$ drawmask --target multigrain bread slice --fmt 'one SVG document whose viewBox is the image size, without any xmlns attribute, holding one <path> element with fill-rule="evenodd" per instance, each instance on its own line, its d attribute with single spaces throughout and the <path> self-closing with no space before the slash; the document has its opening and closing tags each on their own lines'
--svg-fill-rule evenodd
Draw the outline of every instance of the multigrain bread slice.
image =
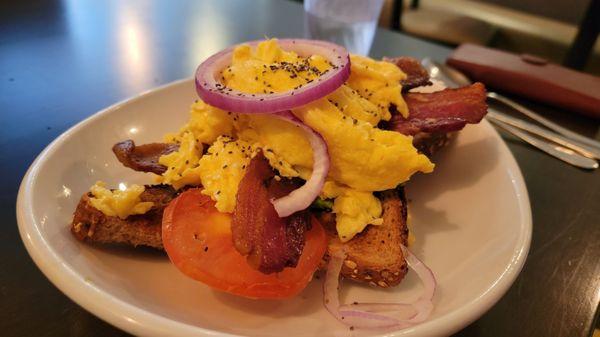
<svg viewBox="0 0 600 337">
<path fill-rule="evenodd" d="M 329 245 L 327 253 L 322 261 L 321 268 L 325 268 L 329 259 L 329 253 L 339 250 L 344 250 L 347 255 L 340 274 L 346 278 L 376 286 L 386 288 L 399 284 L 407 272 L 407 265 L 400 246 L 407 244 L 409 230 L 407 226 L 407 204 L 403 187 L 392 190 L 388 190 L 380 193 L 383 211 L 383 224 L 375 226 L 369 226 L 362 232 L 358 234 L 351 240 L 344 243 L 340 241 L 335 230 L 335 217 L 330 213 L 321 213 L 319 218 L 326 228 L 329 236 Z"/>
<path fill-rule="evenodd" d="M 107 216 L 92 206 L 88 201 L 91 196 L 88 192 L 82 196 L 74 214 L 71 231 L 78 240 L 92 243 L 113 244 L 121 244 L 134 246 L 146 246 L 163 249 L 161 233 L 163 210 L 176 195 L 176 191 L 169 185 L 154 185 L 145 187 L 145 191 L 139 196 L 142 202 L 150 201 L 155 204 L 147 213 L 139 215 L 133 215 L 124 219 L 114 216 Z"/>
<path fill-rule="evenodd" d="M 407 272 L 407 267 L 399 244 L 407 245 L 408 229 L 406 222 L 407 206 L 402 187 L 395 190 L 384 191 L 380 194 L 383 210 L 383 224 L 376 226 L 369 226 L 361 233 L 348 242 L 342 244 L 335 231 L 335 216 L 331 213 L 322 212 L 317 216 L 326 228 L 330 239 L 328 252 L 343 248 L 347 253 L 347 258 L 344 263 L 341 274 L 347 278 L 381 287 L 397 286 Z M 76 209 L 71 229 L 76 238 L 87 243 L 116 244 L 135 246 L 147 246 L 163 250 L 161 235 L 162 213 L 167 204 L 176 196 L 176 192 L 170 187 L 163 185 L 147 186 L 140 198 L 144 201 L 152 201 L 156 205 L 144 215 L 134 215 L 123 219 L 113 216 L 107 216 L 89 204 L 90 194 L 83 195 Z M 326 266 L 329 257 L 327 253 L 322 262 L 322 269 Z"/>
</svg>

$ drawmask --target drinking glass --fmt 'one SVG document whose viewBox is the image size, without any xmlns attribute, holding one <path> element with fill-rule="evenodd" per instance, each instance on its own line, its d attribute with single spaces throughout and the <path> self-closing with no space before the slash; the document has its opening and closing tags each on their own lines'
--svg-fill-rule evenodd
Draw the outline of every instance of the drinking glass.
<svg viewBox="0 0 600 337">
<path fill-rule="evenodd" d="M 304 0 L 305 18 L 305 33 L 308 38 L 330 41 L 345 46 L 352 53 L 364 55 L 368 54 L 372 44 L 376 29 L 377 22 L 381 11 L 384 0 Z"/>
</svg>

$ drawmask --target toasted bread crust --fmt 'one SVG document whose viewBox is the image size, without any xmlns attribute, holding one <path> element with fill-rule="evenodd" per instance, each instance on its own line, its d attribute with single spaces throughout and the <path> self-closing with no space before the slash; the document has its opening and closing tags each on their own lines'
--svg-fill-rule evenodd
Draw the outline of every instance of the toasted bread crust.
<svg viewBox="0 0 600 337">
<path fill-rule="evenodd" d="M 133 215 L 123 219 L 113 216 L 107 216 L 89 204 L 90 195 L 86 193 L 82 196 L 74 214 L 71 231 L 77 239 L 91 243 L 114 244 L 122 244 L 134 246 L 146 246 L 163 249 L 161 234 L 162 216 L 165 206 L 176 196 L 176 191 L 167 185 L 146 186 L 145 190 L 140 196 L 141 201 L 154 201 L 154 206 L 147 213 L 139 215 Z"/>
<path fill-rule="evenodd" d="M 416 147 L 418 151 L 430 157 L 439 150 L 449 144 L 456 132 L 444 133 L 430 133 L 420 132 L 413 136 L 413 145 Z"/>
<path fill-rule="evenodd" d="M 335 231 L 335 217 L 329 213 L 320 214 L 320 219 L 327 229 L 330 238 L 328 250 L 320 267 L 324 268 L 327 264 L 330 252 L 343 249 L 347 255 L 340 274 L 346 278 L 376 286 L 385 288 L 399 284 L 407 272 L 407 266 L 399 244 L 406 245 L 408 237 L 407 216 L 407 206 L 403 188 L 381 192 L 381 198 L 383 210 L 383 224 L 375 226 L 369 226 L 351 240 L 344 243 L 340 241 Z"/>
</svg>

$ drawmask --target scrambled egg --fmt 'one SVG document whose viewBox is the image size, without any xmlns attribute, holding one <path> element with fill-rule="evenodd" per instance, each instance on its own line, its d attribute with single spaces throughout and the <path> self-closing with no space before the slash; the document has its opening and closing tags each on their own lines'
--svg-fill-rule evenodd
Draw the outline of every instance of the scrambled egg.
<svg viewBox="0 0 600 337">
<path fill-rule="evenodd" d="M 308 58 L 303 58 L 292 52 L 283 51 L 278 45 L 277 41 L 273 39 L 259 43 L 255 51 L 248 45 L 242 45 L 235 48 L 231 65 L 222 72 L 222 80 L 227 87 L 247 93 L 273 93 L 286 91 L 303 86 L 309 81 L 316 79 L 331 67 L 329 63 L 323 56 L 315 55 Z"/>
<path fill-rule="evenodd" d="M 173 185 L 174 188 L 178 189 L 186 185 L 199 185 L 201 182 L 199 162 L 202 155 L 202 144 L 196 139 L 196 135 L 190 131 L 184 131 L 178 138 L 179 148 L 178 150 L 163 156 L 159 157 L 159 163 L 167 167 L 166 172 L 157 180 L 162 183 Z"/>
<path fill-rule="evenodd" d="M 404 117 L 408 117 L 408 108 L 401 95 L 400 81 L 407 77 L 398 67 L 393 64 L 388 62 L 378 61 L 365 57 L 354 55 L 351 58 L 351 74 L 347 84 L 379 108 L 379 112 L 385 121 L 392 118 L 388 108 L 392 103 L 396 108 Z"/>
<path fill-rule="evenodd" d="M 412 137 L 377 128 L 378 123 L 392 118 L 389 109 L 392 105 L 404 116 L 408 116 L 408 108 L 402 97 L 400 81 L 407 76 L 393 64 L 351 54 L 351 74 L 347 82 L 328 96 L 292 110 L 297 117 L 322 135 L 328 146 L 331 163 L 326 185 L 321 194 L 322 198 L 333 199 L 332 211 L 336 213 L 337 231 L 342 241 L 348 241 L 367 226 L 381 224 L 382 206 L 372 192 L 390 189 L 406 181 L 416 172 L 431 172 L 434 166 L 425 155 L 419 154 L 412 144 Z M 178 188 L 187 185 L 203 185 L 203 192 L 217 202 L 216 206 L 220 212 L 232 212 L 235 206 L 237 189 L 249 161 L 258 149 L 262 149 L 271 166 L 283 177 L 299 177 L 306 180 L 310 177 L 313 164 L 312 151 L 306 136 L 302 130 L 285 121 L 265 115 L 239 114 L 224 111 L 198 101 L 192 105 L 189 122 L 176 133 L 165 135 L 165 141 L 180 143 L 180 150 L 160 158 L 160 163 L 169 167 L 159 180 Z M 243 44 L 234 49 L 231 65 L 221 72 L 221 82 L 225 87 L 251 94 L 265 94 L 295 90 L 313 81 L 331 69 L 333 65 L 322 56 L 314 55 L 306 58 L 280 48 L 276 39 L 260 42 L 255 48 Z M 202 144 L 209 146 L 207 153 L 202 155 Z"/>
<path fill-rule="evenodd" d="M 419 171 L 427 173 L 433 171 L 433 165 L 426 156 L 417 153 L 416 149 L 412 146 L 412 138 L 396 132 L 383 130 L 374 127 L 370 124 L 362 121 L 352 120 L 327 101 L 320 100 L 293 111 L 304 122 L 323 136 L 327 144 L 331 162 L 329 173 L 329 178 L 337 182 L 360 191 L 381 191 L 393 188 L 408 180 L 412 174 Z"/>
<path fill-rule="evenodd" d="M 207 153 L 200 159 L 199 168 L 200 179 L 204 188 L 202 193 L 209 196 L 216 201 L 216 208 L 221 212 L 233 212 L 239 183 L 244 175 L 245 169 L 249 162 L 256 152 L 255 148 L 248 142 L 241 140 L 234 140 L 229 137 L 224 136 L 218 138 L 208 149 Z"/>
<path fill-rule="evenodd" d="M 190 119 L 188 123 L 182 127 L 178 133 L 171 133 L 164 136 L 164 141 L 170 143 L 177 143 L 181 142 L 183 137 L 188 133 L 193 134 L 197 143 L 211 144 L 221 135 L 231 136 L 233 131 L 233 121 L 235 117 L 234 113 L 224 111 L 209 105 L 200 100 L 193 103 L 190 112 Z"/>
<path fill-rule="evenodd" d="M 145 190 L 144 186 L 132 185 L 124 190 L 119 190 L 119 189 L 112 191 L 106 188 L 106 183 L 99 181 L 89 189 L 93 196 L 89 200 L 90 204 L 95 208 L 99 210 L 106 215 L 111 216 L 117 216 L 122 219 L 126 218 L 130 215 L 139 214 L 143 214 L 152 208 L 154 202 L 141 202 L 140 196 Z"/>
<path fill-rule="evenodd" d="M 236 125 L 237 133 L 239 138 L 252 143 L 255 147 L 262 148 L 265 156 L 269 161 L 270 165 L 278 171 L 280 175 L 287 177 L 300 177 L 306 180 L 310 177 L 313 164 L 313 155 L 311 147 L 303 131 L 289 122 L 271 117 L 267 115 L 242 115 Z"/>
<path fill-rule="evenodd" d="M 389 112 L 382 113 L 378 107 L 360 95 L 352 88 L 346 85 L 342 85 L 339 89 L 335 91 L 327 97 L 327 100 L 347 116 L 353 119 L 370 123 L 371 125 L 376 126 L 384 117 L 388 117 Z"/>
<path fill-rule="evenodd" d="M 362 231 L 368 224 L 379 225 L 383 223 L 382 212 L 382 207 L 380 201 L 371 192 L 362 192 L 340 186 L 332 181 L 327 181 L 324 186 L 321 195 L 323 198 L 330 199 L 335 198 L 333 205 L 332 210 L 336 215 L 336 228 L 339 237 L 342 242 L 348 241 L 356 234 Z"/>
</svg>

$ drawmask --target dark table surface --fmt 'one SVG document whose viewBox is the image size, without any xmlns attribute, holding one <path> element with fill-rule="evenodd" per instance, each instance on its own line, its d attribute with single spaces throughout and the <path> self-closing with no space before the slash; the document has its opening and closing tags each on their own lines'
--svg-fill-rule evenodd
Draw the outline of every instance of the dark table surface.
<svg viewBox="0 0 600 337">
<path fill-rule="evenodd" d="M 15 201 L 20 180 L 35 157 L 48 143 L 72 125 L 103 108 L 131 96 L 165 83 L 191 76 L 197 64 L 209 55 L 229 45 L 266 36 L 281 37 L 301 36 L 303 32 L 303 12 L 300 5 L 282 0 L 224 0 L 218 1 L 170 0 L 144 0 L 116 1 L 67 0 L 63 1 L 4 1 L 0 6 L 0 191 L 0 335 L 6 336 L 114 336 L 126 334 L 96 318 L 59 292 L 40 272 L 29 257 L 18 235 L 15 213 Z M 600 171 L 588 172 L 571 167 L 507 136 L 506 141 L 521 167 L 530 195 L 534 226 L 531 250 L 523 271 L 509 291 L 492 309 L 457 335 L 467 336 L 587 336 L 591 334 L 600 297 Z M 450 49 L 393 32 L 378 30 L 372 51 L 374 57 L 398 55 L 429 56 L 442 60 L 450 53 Z M 524 101 L 523 103 L 588 136 L 598 136 L 599 122 Z"/>
</svg>

